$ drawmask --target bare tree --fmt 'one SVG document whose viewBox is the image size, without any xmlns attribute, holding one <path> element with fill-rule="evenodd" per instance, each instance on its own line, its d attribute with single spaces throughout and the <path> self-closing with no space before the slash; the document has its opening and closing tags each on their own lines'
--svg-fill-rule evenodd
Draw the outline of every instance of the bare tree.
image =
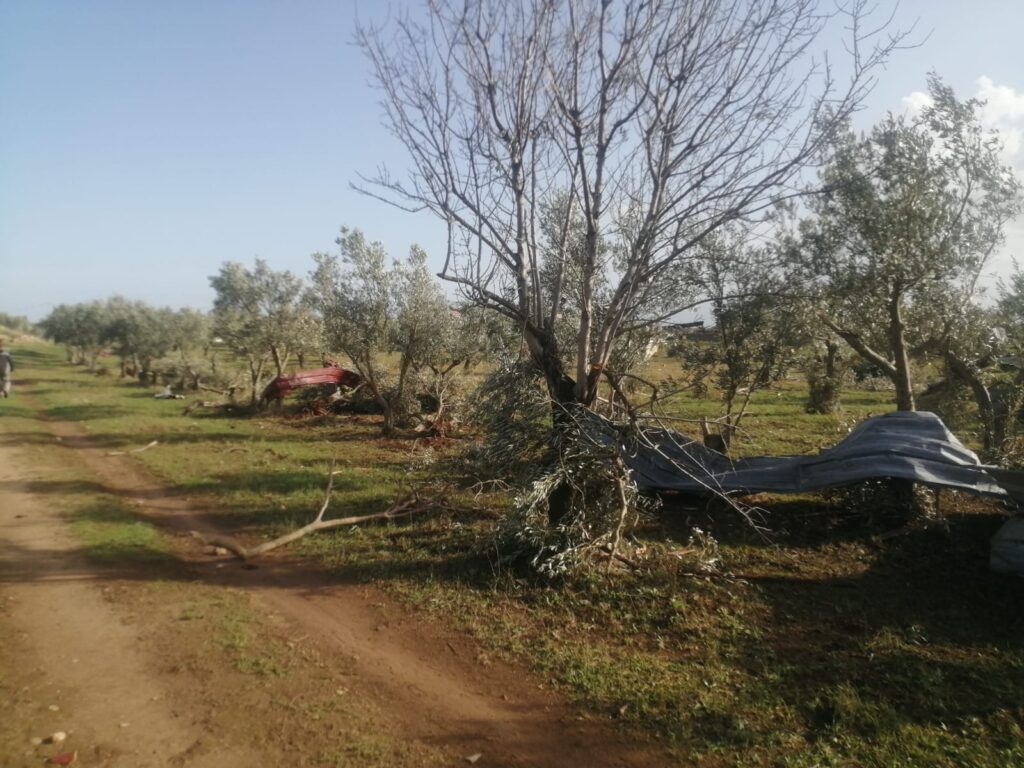
<svg viewBox="0 0 1024 768">
<path fill-rule="evenodd" d="M 803 169 L 816 162 L 835 129 L 846 121 L 871 89 L 875 73 L 905 36 L 885 32 L 888 22 L 868 30 L 864 0 L 854 0 L 824 12 L 815 0 L 629 0 L 619 3 L 578 0 L 479 1 L 429 0 L 424 21 L 405 16 L 382 28 L 360 28 L 357 39 L 370 61 L 389 130 L 406 146 L 412 165 L 400 179 L 383 168 L 356 188 L 406 209 L 431 211 L 447 224 L 448 246 L 441 277 L 458 285 L 469 300 L 507 316 L 518 326 L 555 402 L 593 405 L 599 383 L 621 338 L 706 300 L 687 279 L 687 263 L 697 243 L 732 220 L 756 217 L 777 199 L 791 194 Z M 821 50 L 825 33 L 843 25 L 849 62 L 842 83 Z M 563 355 L 554 332 L 567 293 L 578 310 L 572 351 Z M 542 218 L 563 198 L 562 249 L 553 248 Z M 583 248 L 565 248 L 576 220 L 583 221 Z"/>
</svg>

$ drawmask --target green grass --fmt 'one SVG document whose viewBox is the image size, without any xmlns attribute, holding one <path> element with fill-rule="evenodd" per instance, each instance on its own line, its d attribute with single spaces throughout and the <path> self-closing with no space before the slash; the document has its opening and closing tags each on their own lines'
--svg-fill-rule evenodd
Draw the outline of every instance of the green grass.
<svg viewBox="0 0 1024 768">
<path fill-rule="evenodd" d="M 754 535 L 721 508 L 668 503 L 664 515 L 637 532 L 650 551 L 652 567 L 640 573 L 579 580 L 556 590 L 493 572 L 485 553 L 501 497 L 479 499 L 472 510 L 344 529 L 308 538 L 296 548 L 330 578 L 349 583 L 374 582 L 411 606 L 476 637 L 482 649 L 481 662 L 502 657 L 533 668 L 542 680 L 575 698 L 590 716 L 607 718 L 666 743 L 681 761 L 708 766 L 1011 766 L 1024 764 L 1024 586 L 987 572 L 987 542 L 1005 515 L 991 504 L 949 495 L 943 502 L 948 529 L 922 529 L 885 541 L 873 537 L 887 525 L 814 495 L 757 501 L 769 511 L 770 541 Z M 308 521 L 320 502 L 330 459 L 340 462 L 332 510 L 337 516 L 382 509 L 424 477 L 415 440 L 381 438 L 374 418 L 294 419 L 286 415 L 243 418 L 182 414 L 184 401 L 155 401 L 148 389 L 66 366 L 58 350 L 40 346 L 16 351 L 27 391 L 48 417 L 76 419 L 101 446 L 124 450 L 158 439 L 160 445 L 134 457 L 180 494 L 211 510 L 222 526 L 254 537 L 269 536 Z M 890 409 L 890 393 L 849 391 L 838 417 L 805 414 L 799 380 L 757 395 L 735 448 L 742 454 L 806 453 L 833 444 L 861 417 Z M 81 508 L 80 531 L 98 531 L 104 553 L 145 553 L 148 533 L 94 505 Z M 247 675 L 278 675 L 273 658 L 253 657 L 245 623 L 228 621 L 213 636 Z M 695 523 L 718 538 L 726 576 L 694 576 L 684 546 Z M 29 409 L 15 399 L 0 403 L 7 424 L 3 439 L 19 440 L 33 450 L 54 450 Z M 679 395 L 671 404 L 672 415 L 687 419 L 717 414 L 718 402 Z M 327 764 L 356 764 L 370 744 L 322 756 Z"/>
<path fill-rule="evenodd" d="M 28 481 L 71 521 L 71 530 L 84 554 L 98 563 L 109 565 L 130 561 L 144 561 L 157 565 L 169 561 L 170 555 L 159 531 L 152 525 L 139 519 L 122 499 L 104 491 L 86 471 L 76 464 L 61 461 L 63 447 L 37 418 L 34 408 L 24 400 L 25 390 L 40 386 L 34 383 L 28 386 L 16 386 L 14 397 L 0 401 L 0 416 L 3 420 L 0 438 L 3 442 L 16 445 L 26 452 L 32 467 L 31 474 L 23 479 Z M 40 354 L 39 349 L 50 351 L 40 345 L 27 350 L 15 349 L 15 355 L 19 362 L 19 375 L 24 376 L 21 369 L 42 360 L 49 362 L 49 357 Z"/>
<path fill-rule="evenodd" d="M 123 562 L 127 560 L 158 561 L 168 560 L 170 554 L 158 530 L 152 525 L 141 520 L 116 500 L 100 498 L 93 502 L 81 503 L 82 499 L 71 510 L 72 530 L 87 555 L 96 560 L 111 563 Z"/>
</svg>

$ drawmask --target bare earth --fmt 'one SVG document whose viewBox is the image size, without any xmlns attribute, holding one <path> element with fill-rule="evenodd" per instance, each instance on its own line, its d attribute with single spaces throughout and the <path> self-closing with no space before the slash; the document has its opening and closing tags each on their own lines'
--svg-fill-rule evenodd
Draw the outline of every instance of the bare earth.
<svg viewBox="0 0 1024 768">
<path fill-rule="evenodd" d="M 14 693 L 0 704 L 0 768 L 35 765 L 56 752 L 77 750 L 79 765 L 121 766 L 348 765 L 465 765 L 471 756 L 479 766 L 633 766 L 666 764 L 667 755 L 625 738 L 609 721 L 583 717 L 522 670 L 479 661 L 479 651 L 470 641 L 408 613 L 371 587 L 323 583 L 285 555 L 266 559 L 254 570 L 212 554 L 185 532 L 205 526 L 192 501 L 170 496 L 128 456 L 106 456 L 71 422 L 49 422 L 47 427 L 64 448 L 65 461 L 82 463 L 103 489 L 134 502 L 140 513 L 173 536 L 177 565 L 155 576 L 145 563 L 99 566 L 78 554 L 66 520 L 46 502 L 44 486 L 20 449 L 0 445 L 0 693 Z M 294 664 L 286 677 L 253 677 L 216 663 L 201 625 L 184 620 L 199 603 L 209 612 L 230 596 L 267 621 L 268 641 L 288 648 Z M 71 733 L 62 746 L 33 745 L 30 740 L 59 730 Z"/>
</svg>

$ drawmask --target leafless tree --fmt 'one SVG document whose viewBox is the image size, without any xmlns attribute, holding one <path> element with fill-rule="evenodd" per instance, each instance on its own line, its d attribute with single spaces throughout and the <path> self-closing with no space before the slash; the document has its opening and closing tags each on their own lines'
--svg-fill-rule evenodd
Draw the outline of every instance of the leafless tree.
<svg viewBox="0 0 1024 768">
<path fill-rule="evenodd" d="M 865 0 L 850 0 L 822 10 L 816 0 L 428 0 L 425 14 L 402 16 L 379 28 L 361 27 L 356 38 L 371 63 L 387 127 L 408 149 L 411 170 L 399 177 L 382 168 L 356 188 L 408 210 L 429 210 L 447 224 L 447 254 L 440 277 L 459 285 L 466 297 L 515 321 L 556 402 L 592 405 L 618 340 L 631 331 L 693 307 L 704 299 L 686 275 L 694 245 L 732 220 L 755 218 L 777 199 L 794 194 L 803 169 L 818 162 L 831 134 L 857 109 L 874 84 L 875 74 L 906 36 L 888 31 L 890 18 L 871 28 Z M 583 218 L 585 247 L 553 249 L 539 222 L 547 202 L 569 193 L 560 235 L 564 246 L 572 223 Z M 573 350 L 560 350 L 553 330 L 567 294 L 580 304 Z M 842 77 L 830 62 L 825 40 L 834 31 L 843 41 Z M 555 281 L 542 286 L 543 259 L 554 259 Z M 599 302 L 594 289 L 597 280 L 608 286 Z"/>
</svg>

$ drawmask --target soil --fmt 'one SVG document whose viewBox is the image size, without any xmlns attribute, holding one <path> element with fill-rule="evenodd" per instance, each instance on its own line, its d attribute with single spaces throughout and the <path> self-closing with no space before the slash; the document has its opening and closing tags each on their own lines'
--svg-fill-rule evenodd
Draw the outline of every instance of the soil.
<svg viewBox="0 0 1024 768">
<path fill-rule="evenodd" d="M 78 552 L 66 518 L 49 503 L 29 456 L 16 446 L 0 445 L 0 638 L 0 767 L 30 766 L 59 751 L 78 751 L 78 764 L 107 766 L 362 765 L 458 765 L 471 761 L 480 766 L 648 766 L 667 762 L 668 755 L 619 731 L 611 721 L 582 715 L 525 671 L 482 659 L 473 642 L 405 609 L 371 586 L 330 583 L 285 554 L 265 558 L 255 568 L 216 554 L 187 533 L 211 528 L 199 512 L 201 500 L 178 497 L 141 469 L 132 456 L 107 456 L 72 422 L 51 421 L 46 426 L 65 449 L 66 461 L 83 464 L 103 491 L 123 497 L 170 536 L 174 558 L 165 563 L 97 563 Z M 211 621 L 229 610 L 233 600 L 260 619 L 254 625 L 263 647 L 280 649 L 288 674 L 246 672 L 245 657 L 232 666 L 211 642 Z M 60 746 L 30 742 L 57 731 L 70 734 Z M 186 621 L 198 611 L 205 621 Z"/>
</svg>

